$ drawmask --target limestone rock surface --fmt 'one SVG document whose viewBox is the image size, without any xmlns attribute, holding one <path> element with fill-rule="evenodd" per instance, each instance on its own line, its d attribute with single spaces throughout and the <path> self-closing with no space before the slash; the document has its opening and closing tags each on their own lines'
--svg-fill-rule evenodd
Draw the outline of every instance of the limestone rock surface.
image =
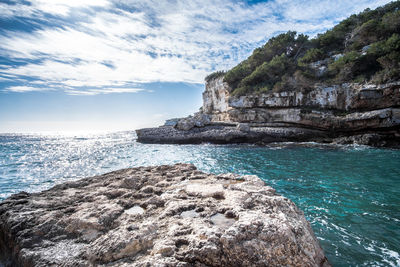
<svg viewBox="0 0 400 267">
<path fill-rule="evenodd" d="M 121 170 L 102 175 L 62 184 L 40 193 L 29 194 L 23 192 L 11 196 L 0 204 L 0 253 L 3 264 L 11 266 L 329 266 L 321 248 L 302 212 L 288 199 L 278 194 L 256 176 L 239 176 L 232 174 L 213 175 L 198 171 L 192 164 L 179 164 L 172 166 L 143 167 Z"/>
<path fill-rule="evenodd" d="M 248 132 L 250 131 L 250 127 L 249 124 L 245 123 L 238 123 L 236 127 L 239 131 Z"/>
<path fill-rule="evenodd" d="M 200 112 L 194 114 L 194 116 L 190 116 L 186 118 L 179 119 L 174 127 L 180 130 L 186 131 L 190 130 L 195 127 L 203 127 L 209 124 L 210 123 L 210 119 L 208 115 Z"/>
<path fill-rule="evenodd" d="M 330 141 L 329 136 L 326 132 L 318 130 L 295 127 L 289 127 L 283 123 L 280 127 L 274 124 L 273 126 L 266 124 L 255 127 L 246 126 L 237 128 L 236 124 L 212 124 L 207 126 L 199 128 L 194 128 L 187 131 L 181 130 L 171 127 L 145 128 L 136 131 L 138 137 L 138 141 L 144 143 L 182 144 L 189 144 L 210 143 L 219 144 L 242 143 L 247 143 L 266 144 L 274 142 L 293 142 L 322 141 L 326 140 Z"/>
<path fill-rule="evenodd" d="M 297 142 L 310 141 L 328 143 L 348 143 L 363 144 L 381 147 L 393 147 L 400 148 L 400 81 L 380 85 L 374 84 L 345 84 L 330 86 L 316 85 L 314 89 L 250 94 L 242 96 L 229 95 L 232 90 L 227 83 L 223 82 L 223 77 L 218 77 L 207 82 L 203 98 L 203 104 L 201 113 L 180 120 L 174 130 L 165 127 L 137 130 L 138 141 L 145 143 L 200 143 L 204 142 L 219 143 L 246 143 Z M 231 125 L 239 125 L 236 130 L 232 129 Z M 205 116 L 208 121 L 201 120 Z"/>
</svg>

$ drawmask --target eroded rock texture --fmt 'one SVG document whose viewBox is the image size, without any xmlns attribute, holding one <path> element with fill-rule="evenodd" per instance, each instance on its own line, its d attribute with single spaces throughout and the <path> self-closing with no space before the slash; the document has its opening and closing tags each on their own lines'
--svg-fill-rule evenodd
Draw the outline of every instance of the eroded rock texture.
<svg viewBox="0 0 400 267">
<path fill-rule="evenodd" d="M 37 194 L 20 193 L 12 196 L 0 204 L 0 238 L 2 260 L 10 265 L 31 266 L 325 266 L 329 265 L 303 213 L 288 199 L 275 193 L 274 189 L 266 185 L 257 176 L 215 175 L 199 172 L 193 165 L 179 164 L 172 166 L 144 167 L 117 171 L 56 186 L 49 190 Z"/>
<path fill-rule="evenodd" d="M 157 128 L 137 130 L 138 141 L 148 143 L 198 143 L 202 142 L 221 143 L 245 142 L 252 143 L 264 143 L 288 141 L 294 142 L 311 141 L 330 143 L 339 141 L 341 143 L 353 143 L 377 146 L 400 147 L 400 82 L 377 85 L 344 84 L 335 86 L 315 86 L 313 90 L 301 91 L 272 92 L 261 94 L 251 94 L 243 96 L 230 96 L 232 89 L 219 77 L 207 82 L 203 98 L 202 111 L 193 116 L 179 120 L 177 128 Z M 249 128 L 245 131 L 234 131 L 234 126 L 245 123 Z M 375 136 L 371 142 L 371 135 Z"/>
</svg>

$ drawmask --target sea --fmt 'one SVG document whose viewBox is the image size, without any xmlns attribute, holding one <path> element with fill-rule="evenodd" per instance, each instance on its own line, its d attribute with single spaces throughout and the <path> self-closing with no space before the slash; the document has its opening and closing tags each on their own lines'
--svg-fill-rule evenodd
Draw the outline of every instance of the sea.
<svg viewBox="0 0 400 267">
<path fill-rule="evenodd" d="M 117 133 L 77 134 L 0 134 L 0 201 L 19 191 L 36 192 L 47 189 L 59 183 L 130 167 L 180 163 L 193 163 L 199 170 L 218 174 L 228 172 L 257 175 L 280 194 L 291 199 L 305 213 L 330 263 L 334 266 L 400 266 L 400 150 L 371 148 L 366 146 L 322 145 L 314 143 L 282 143 L 265 146 L 243 145 L 174 145 L 142 144 L 137 142 L 135 132 L 115 132 Z"/>
</svg>

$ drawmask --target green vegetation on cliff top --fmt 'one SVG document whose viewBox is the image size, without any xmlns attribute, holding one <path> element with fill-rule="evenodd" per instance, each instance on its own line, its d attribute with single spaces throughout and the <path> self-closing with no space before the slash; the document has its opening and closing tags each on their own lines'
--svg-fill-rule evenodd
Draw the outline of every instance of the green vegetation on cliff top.
<svg viewBox="0 0 400 267">
<path fill-rule="evenodd" d="M 222 76 L 232 89 L 234 95 L 243 95 L 251 93 L 260 93 L 270 91 L 307 90 L 317 83 L 330 84 L 339 84 L 347 82 L 370 82 L 379 83 L 388 82 L 400 79 L 400 1 L 396 1 L 374 10 L 367 9 L 357 15 L 353 15 L 343 21 L 330 30 L 309 40 L 308 36 L 291 31 L 284 33 L 272 38 L 263 46 L 254 50 L 251 56 L 227 72 L 220 71 L 213 73 L 206 77 L 206 81 Z"/>
</svg>

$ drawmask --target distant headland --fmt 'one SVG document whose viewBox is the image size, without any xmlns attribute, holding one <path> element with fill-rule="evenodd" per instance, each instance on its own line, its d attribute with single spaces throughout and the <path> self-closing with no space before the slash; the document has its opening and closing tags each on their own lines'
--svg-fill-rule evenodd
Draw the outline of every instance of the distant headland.
<svg viewBox="0 0 400 267">
<path fill-rule="evenodd" d="M 343 21 L 330 30 L 311 39 L 307 36 L 290 31 L 272 38 L 263 46 L 254 50 L 251 56 L 227 72 L 218 71 L 207 76 L 202 108 L 199 112 L 186 118 L 168 120 L 164 126 L 137 130 L 138 141 L 146 143 L 256 143 L 260 144 L 289 141 L 297 142 L 310 141 L 329 143 L 350 144 L 354 143 L 382 147 L 400 147 L 400 2 L 396 1 L 374 10 L 368 9 L 357 15 L 353 15 Z"/>
</svg>

